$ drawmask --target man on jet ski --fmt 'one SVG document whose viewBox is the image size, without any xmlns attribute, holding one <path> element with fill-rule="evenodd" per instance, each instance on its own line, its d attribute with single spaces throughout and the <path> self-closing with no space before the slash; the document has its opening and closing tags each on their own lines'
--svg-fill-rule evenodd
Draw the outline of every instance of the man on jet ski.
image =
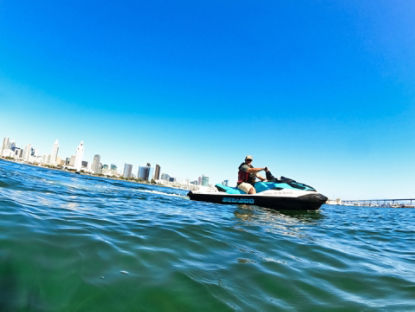
<svg viewBox="0 0 415 312">
<path fill-rule="evenodd" d="M 238 177 L 237 187 L 246 193 L 251 194 L 255 194 L 256 192 L 254 185 L 256 181 L 256 177 L 262 181 L 266 181 L 266 179 L 259 175 L 258 176 L 258 172 L 263 171 L 267 171 L 267 167 L 263 168 L 254 168 L 252 165 L 253 156 L 248 155 L 243 163 L 239 166 Z"/>
</svg>

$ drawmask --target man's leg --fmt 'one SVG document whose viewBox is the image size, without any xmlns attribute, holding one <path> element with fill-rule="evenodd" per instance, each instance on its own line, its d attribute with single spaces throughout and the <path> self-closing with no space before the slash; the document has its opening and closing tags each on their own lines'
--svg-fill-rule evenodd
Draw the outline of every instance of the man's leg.
<svg viewBox="0 0 415 312">
<path fill-rule="evenodd" d="M 239 189 L 248 194 L 255 194 L 256 192 L 255 188 L 250 184 L 245 182 L 242 183 L 238 185 L 238 189 Z"/>
</svg>

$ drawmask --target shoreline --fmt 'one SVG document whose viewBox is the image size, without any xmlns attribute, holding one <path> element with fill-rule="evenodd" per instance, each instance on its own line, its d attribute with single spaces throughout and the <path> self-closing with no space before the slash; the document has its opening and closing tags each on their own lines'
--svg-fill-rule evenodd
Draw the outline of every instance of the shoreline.
<svg viewBox="0 0 415 312">
<path fill-rule="evenodd" d="M 92 174 L 83 172 L 79 172 L 72 170 L 62 169 L 55 167 L 46 166 L 29 163 L 22 161 L 5 158 L 1 156 L 0 155 L 0 160 L 2 160 L 8 162 L 13 163 L 30 166 L 33 167 L 42 168 L 50 170 L 70 173 L 76 175 L 89 176 L 94 177 L 111 180 L 118 181 L 123 181 L 137 184 L 146 185 L 153 185 L 168 188 L 178 189 L 188 191 L 188 189 L 179 187 L 162 184 L 156 183 L 152 183 L 144 181 L 139 181 L 127 179 L 116 177 L 111 177 L 103 175 Z"/>
<path fill-rule="evenodd" d="M 132 179 L 125 179 L 121 177 L 112 177 L 104 175 L 100 175 L 83 172 L 78 172 L 74 170 L 61 169 L 56 167 L 45 166 L 38 164 L 28 163 L 23 161 L 11 159 L 0 156 L 0 160 L 8 162 L 13 163 L 50 170 L 65 172 L 70 173 L 76 175 L 88 176 L 93 177 L 116 181 L 123 181 L 141 185 L 152 185 L 161 187 L 166 188 L 177 189 L 185 191 L 195 190 L 196 189 L 177 186 L 167 185 L 159 183 L 153 183 L 145 181 L 139 181 Z M 336 206 L 359 207 L 382 208 L 415 208 L 415 204 L 414 206 L 411 199 L 411 204 L 407 205 L 403 204 L 391 205 L 382 205 L 366 204 L 358 203 L 352 204 L 350 203 L 336 202 L 336 200 L 329 200 L 327 205 Z M 363 200 L 360 202 L 365 202 L 369 200 Z M 384 199 L 380 201 L 385 201 Z"/>
</svg>

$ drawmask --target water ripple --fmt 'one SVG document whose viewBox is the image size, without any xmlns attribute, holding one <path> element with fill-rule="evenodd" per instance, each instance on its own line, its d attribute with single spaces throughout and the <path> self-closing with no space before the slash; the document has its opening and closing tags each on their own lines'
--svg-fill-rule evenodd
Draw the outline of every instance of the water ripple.
<svg viewBox="0 0 415 312">
<path fill-rule="evenodd" d="M 182 311 L 279 311 L 356 311 L 404 311 L 415 310 L 415 240 L 414 209 L 365 208 L 324 206 L 317 212 L 279 212 L 258 207 L 223 205 L 190 201 L 182 190 L 86 176 L 0 161 L 0 311 L 83 311 L 87 310 Z"/>
</svg>

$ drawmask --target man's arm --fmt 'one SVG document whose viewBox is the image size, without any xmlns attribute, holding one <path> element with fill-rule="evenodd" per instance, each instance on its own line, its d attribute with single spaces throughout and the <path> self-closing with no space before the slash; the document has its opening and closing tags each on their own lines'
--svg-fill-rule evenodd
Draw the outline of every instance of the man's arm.
<svg viewBox="0 0 415 312">
<path fill-rule="evenodd" d="M 266 178 L 263 177 L 257 174 L 256 177 L 262 181 L 262 182 L 266 181 Z"/>
<path fill-rule="evenodd" d="M 248 168 L 247 171 L 249 173 L 257 173 L 266 169 L 266 167 L 264 168 Z"/>
<path fill-rule="evenodd" d="M 268 168 L 266 167 L 264 168 L 248 168 L 247 171 L 249 173 L 255 173 L 257 178 L 261 180 L 262 181 L 266 181 L 266 179 L 259 175 L 257 173 L 263 170 L 265 171 Z"/>
</svg>

